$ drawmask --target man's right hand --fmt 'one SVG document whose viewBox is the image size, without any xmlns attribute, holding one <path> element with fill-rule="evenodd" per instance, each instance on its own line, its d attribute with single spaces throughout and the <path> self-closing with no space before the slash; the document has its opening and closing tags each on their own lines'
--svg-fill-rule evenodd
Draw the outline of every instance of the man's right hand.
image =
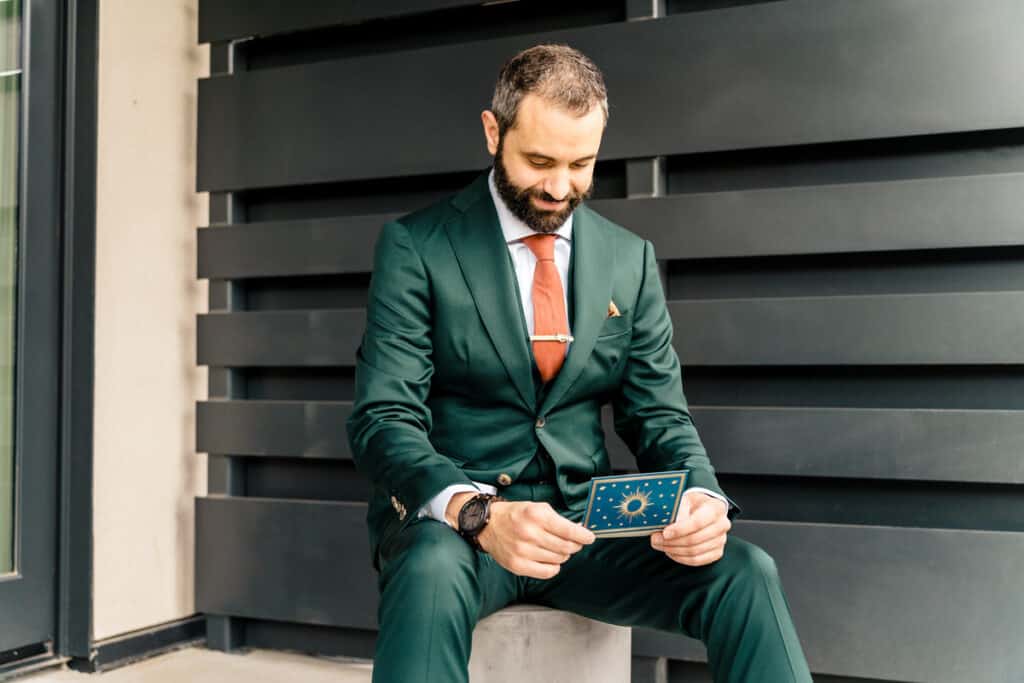
<svg viewBox="0 0 1024 683">
<path fill-rule="evenodd" d="M 581 525 L 562 517 L 547 503 L 531 502 L 493 501 L 490 506 L 490 519 L 477 538 L 482 548 L 496 559 L 500 565 L 516 575 L 548 580 L 558 574 L 561 564 L 568 560 L 570 556 L 595 540 L 594 534 Z M 462 502 L 473 494 L 457 494 L 450 503 L 450 508 L 454 507 L 456 519 Z"/>
</svg>

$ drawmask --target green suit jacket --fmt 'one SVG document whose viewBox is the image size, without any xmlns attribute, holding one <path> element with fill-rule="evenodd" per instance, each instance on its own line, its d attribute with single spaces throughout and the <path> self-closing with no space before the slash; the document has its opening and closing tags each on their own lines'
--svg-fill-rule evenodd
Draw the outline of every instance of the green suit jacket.
<svg viewBox="0 0 1024 683">
<path fill-rule="evenodd" d="M 355 401 L 346 429 L 357 467 L 373 484 L 367 519 L 375 566 L 378 543 L 417 518 L 417 511 L 447 485 L 475 481 L 496 483 L 503 472 L 515 481 L 543 444 L 554 464 L 556 482 L 569 509 L 562 512 L 571 519 L 581 520 L 591 477 L 612 473 L 601 423 L 601 405 L 612 403 L 615 430 L 634 454 L 641 472 L 689 468 L 688 484 L 722 493 L 689 413 L 682 388 L 679 360 L 671 344 L 672 331 L 652 244 L 580 204 L 573 217 L 571 302 L 573 342 L 561 370 L 543 392 L 534 387 L 533 361 L 513 267 L 484 173 L 453 197 L 385 224 L 376 245 L 365 332 L 357 354 Z M 622 315 L 608 317 L 610 301 L 614 301 Z"/>
</svg>

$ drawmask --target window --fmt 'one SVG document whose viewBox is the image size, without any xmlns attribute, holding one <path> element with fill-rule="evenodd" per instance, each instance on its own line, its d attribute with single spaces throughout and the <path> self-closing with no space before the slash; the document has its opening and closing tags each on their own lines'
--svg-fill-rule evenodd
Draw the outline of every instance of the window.
<svg viewBox="0 0 1024 683">
<path fill-rule="evenodd" d="M 14 571 L 14 500 L 15 486 L 14 445 L 14 386 L 16 293 L 19 208 L 19 143 L 21 88 L 21 15 L 20 0 L 0 0 L 0 574 Z"/>
</svg>

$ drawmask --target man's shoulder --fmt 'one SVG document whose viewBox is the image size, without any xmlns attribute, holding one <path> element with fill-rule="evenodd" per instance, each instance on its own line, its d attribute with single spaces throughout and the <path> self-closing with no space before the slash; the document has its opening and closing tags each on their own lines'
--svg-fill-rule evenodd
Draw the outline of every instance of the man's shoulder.
<svg viewBox="0 0 1024 683">
<path fill-rule="evenodd" d="M 392 222 L 400 224 L 415 238 L 422 239 L 433 231 L 441 227 L 452 218 L 452 211 L 448 198 L 445 198 L 427 206 L 416 209 L 392 219 Z"/>
<path fill-rule="evenodd" d="M 636 253 L 642 256 L 647 240 L 624 226 L 601 214 L 586 202 L 579 204 L 576 210 L 578 216 L 581 212 L 589 224 L 598 228 L 609 248 L 614 250 L 618 253 Z"/>
<path fill-rule="evenodd" d="M 458 218 L 467 209 L 467 204 L 479 199 L 481 181 L 479 177 L 465 187 L 442 197 L 429 204 L 393 218 L 391 222 L 401 224 L 414 240 L 421 242 L 442 231 L 447 223 Z"/>
<path fill-rule="evenodd" d="M 427 206 L 389 219 L 382 226 L 378 244 L 395 242 L 402 243 L 411 248 L 423 258 L 434 255 L 439 247 L 443 248 L 448 242 L 445 227 L 446 223 L 452 219 L 451 212 L 443 200 Z"/>
</svg>

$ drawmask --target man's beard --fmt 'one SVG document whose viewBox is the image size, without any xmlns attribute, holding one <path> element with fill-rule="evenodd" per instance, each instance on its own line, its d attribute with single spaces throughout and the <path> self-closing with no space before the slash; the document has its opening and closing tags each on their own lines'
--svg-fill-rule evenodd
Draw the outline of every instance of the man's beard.
<svg viewBox="0 0 1024 683">
<path fill-rule="evenodd" d="M 571 190 L 566 199 L 566 206 L 557 210 L 545 210 L 537 208 L 531 201 L 531 196 L 553 203 L 557 200 L 541 190 L 521 189 L 514 185 L 510 180 L 502 160 L 503 140 L 499 140 L 497 152 L 494 162 L 494 181 L 499 194 L 512 213 L 534 231 L 544 233 L 552 233 L 562 226 L 581 201 L 591 195 L 594 185 L 593 181 L 585 192 L 579 193 Z"/>
</svg>

